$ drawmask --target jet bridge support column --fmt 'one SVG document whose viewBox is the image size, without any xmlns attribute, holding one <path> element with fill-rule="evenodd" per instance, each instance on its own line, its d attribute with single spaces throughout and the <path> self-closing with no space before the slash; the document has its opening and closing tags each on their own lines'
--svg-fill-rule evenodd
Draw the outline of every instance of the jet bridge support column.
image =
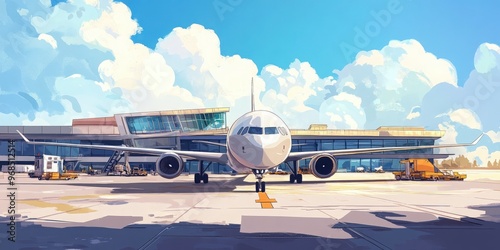
<svg viewBox="0 0 500 250">
<path fill-rule="evenodd" d="M 129 152 L 127 151 L 125 152 L 124 153 L 124 167 L 126 171 L 127 175 L 131 175 L 132 173 L 129 162 Z"/>
<path fill-rule="evenodd" d="M 411 172 L 410 167 L 410 160 L 408 159 L 405 163 L 405 171 L 406 179 L 410 179 Z"/>
</svg>

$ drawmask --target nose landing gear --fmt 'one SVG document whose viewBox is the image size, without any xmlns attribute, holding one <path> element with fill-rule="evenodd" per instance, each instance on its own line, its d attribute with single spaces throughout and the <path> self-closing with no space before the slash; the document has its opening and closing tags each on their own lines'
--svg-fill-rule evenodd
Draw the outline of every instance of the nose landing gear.
<svg viewBox="0 0 500 250">
<path fill-rule="evenodd" d="M 255 188 L 256 192 L 265 192 L 265 183 L 266 182 L 262 181 L 265 170 L 259 170 L 253 169 L 252 171 L 257 179 L 257 180 L 255 183 Z"/>
</svg>

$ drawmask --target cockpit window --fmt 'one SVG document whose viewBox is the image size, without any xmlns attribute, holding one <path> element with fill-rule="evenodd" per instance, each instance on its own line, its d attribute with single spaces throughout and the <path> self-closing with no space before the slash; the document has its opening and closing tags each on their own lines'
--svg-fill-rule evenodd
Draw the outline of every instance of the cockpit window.
<svg viewBox="0 0 500 250">
<path fill-rule="evenodd" d="M 287 135 L 286 129 L 282 127 L 278 127 L 279 130 L 282 135 Z"/>
<path fill-rule="evenodd" d="M 245 127 L 241 133 L 241 135 L 242 135 L 246 134 L 249 128 L 250 127 Z"/>
<path fill-rule="evenodd" d="M 263 130 L 262 127 L 249 127 L 248 133 L 251 134 L 263 134 Z"/>
<path fill-rule="evenodd" d="M 278 127 L 279 132 L 283 135 L 285 135 L 281 127 Z"/>
<path fill-rule="evenodd" d="M 245 127 L 241 127 L 238 131 L 237 134 L 240 135 L 242 131 L 244 128 Z"/>
<path fill-rule="evenodd" d="M 266 127 L 264 128 L 265 134 L 278 134 L 278 129 L 275 127 Z"/>
</svg>

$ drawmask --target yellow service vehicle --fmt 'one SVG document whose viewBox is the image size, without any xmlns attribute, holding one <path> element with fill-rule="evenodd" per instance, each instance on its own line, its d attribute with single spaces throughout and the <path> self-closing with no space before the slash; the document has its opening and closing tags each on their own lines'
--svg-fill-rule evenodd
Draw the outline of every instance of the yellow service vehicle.
<svg viewBox="0 0 500 250">
<path fill-rule="evenodd" d="M 443 175 L 443 179 L 446 180 L 459 180 L 463 181 L 468 176 L 465 174 L 461 174 L 452 170 L 442 170 Z"/>
<path fill-rule="evenodd" d="M 443 179 L 443 175 L 440 171 L 436 171 L 435 166 L 427 159 L 409 159 L 400 161 L 400 163 L 405 165 L 405 170 L 401 171 L 393 172 L 396 180 L 408 179 L 411 180 L 436 180 Z"/>
<path fill-rule="evenodd" d="M 139 169 L 139 167 L 133 167 L 131 174 L 131 175 L 136 176 L 147 176 L 148 173 L 147 172 L 144 168 Z"/>
<path fill-rule="evenodd" d="M 393 172 L 396 180 L 408 179 L 409 180 L 464 180 L 467 176 L 464 174 L 460 174 L 451 170 L 444 170 L 442 171 L 437 168 L 427 159 L 409 159 L 400 161 L 400 163 L 405 165 L 405 170 L 401 171 Z"/>
<path fill-rule="evenodd" d="M 49 172 L 44 172 L 39 178 L 39 180 L 43 180 L 41 179 L 48 180 L 67 180 L 74 179 L 78 178 L 78 174 L 74 173 L 67 173 Z"/>
</svg>

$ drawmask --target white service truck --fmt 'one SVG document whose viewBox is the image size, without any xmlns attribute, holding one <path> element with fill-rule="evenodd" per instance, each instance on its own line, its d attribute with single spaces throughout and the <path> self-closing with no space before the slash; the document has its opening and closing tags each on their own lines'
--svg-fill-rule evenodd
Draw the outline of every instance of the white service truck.
<svg viewBox="0 0 500 250">
<path fill-rule="evenodd" d="M 34 164 L 35 166 L 35 170 L 33 176 L 38 178 L 40 180 L 44 179 L 47 180 L 60 179 L 64 179 L 68 180 L 70 179 L 74 179 L 78 177 L 78 175 L 74 173 L 66 173 L 63 166 L 64 160 L 60 156 L 50 155 L 44 155 L 35 156 L 35 160 Z"/>
</svg>

